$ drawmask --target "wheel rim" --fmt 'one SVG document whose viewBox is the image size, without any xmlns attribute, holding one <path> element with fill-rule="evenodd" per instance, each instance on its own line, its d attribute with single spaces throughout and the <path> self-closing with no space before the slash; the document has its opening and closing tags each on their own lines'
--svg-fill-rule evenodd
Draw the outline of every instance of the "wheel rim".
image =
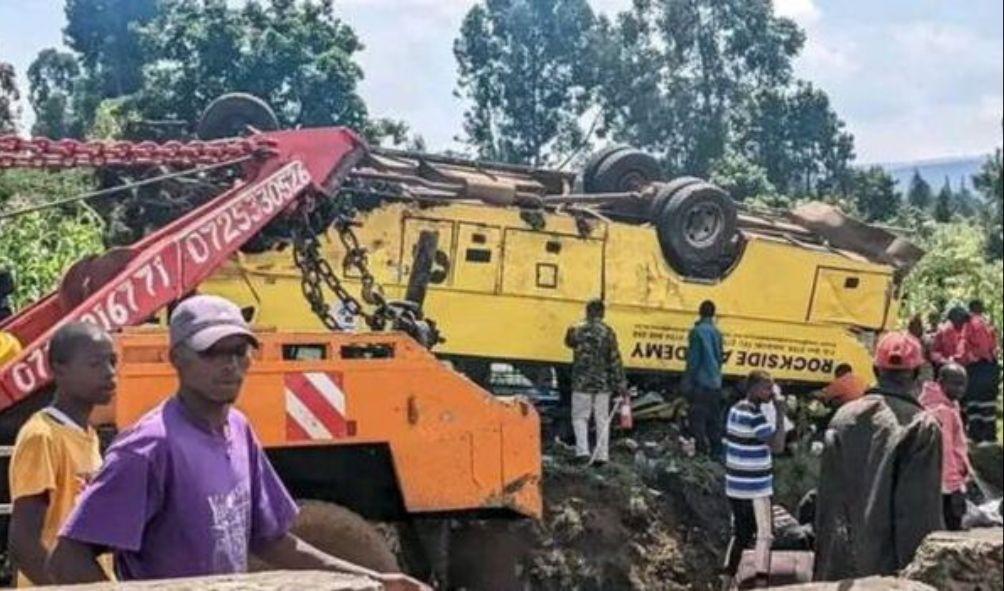
<svg viewBox="0 0 1004 591">
<path fill-rule="evenodd" d="M 618 187 L 626 191 L 637 191 L 643 188 L 649 181 L 642 171 L 633 170 L 624 174 L 619 180 Z"/>
<path fill-rule="evenodd" d="M 686 223 L 684 232 L 688 242 L 697 247 L 704 247 L 714 242 L 721 230 L 724 216 L 722 210 L 717 204 L 709 203 L 702 203 L 691 209 L 687 214 Z"/>
</svg>

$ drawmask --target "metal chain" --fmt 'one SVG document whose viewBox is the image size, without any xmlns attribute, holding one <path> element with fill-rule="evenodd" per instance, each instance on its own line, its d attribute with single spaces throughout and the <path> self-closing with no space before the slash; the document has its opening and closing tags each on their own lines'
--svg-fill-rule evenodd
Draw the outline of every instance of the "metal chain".
<svg viewBox="0 0 1004 591">
<path fill-rule="evenodd" d="M 23 168 L 53 169 L 83 167 L 171 165 L 182 167 L 218 164 L 247 157 L 268 155 L 273 151 L 274 141 L 258 137 L 186 142 L 172 141 L 161 143 L 154 142 L 53 140 L 46 138 L 24 138 L 9 135 L 0 137 L 0 169 Z M 367 253 L 354 232 L 350 208 L 342 207 L 333 224 L 346 253 L 342 269 L 354 270 L 360 275 L 362 300 L 375 308 L 373 313 L 367 313 L 363 306 L 345 287 L 321 252 L 320 242 L 309 220 L 309 209 L 304 207 L 302 228 L 293 228 L 294 262 L 302 272 L 301 289 L 313 312 L 329 330 L 341 330 L 324 295 L 325 286 L 335 294 L 349 314 L 363 318 L 371 330 L 381 330 L 388 326 L 408 332 L 430 347 L 440 340 L 433 321 L 420 319 L 420 313 L 399 302 L 387 302 L 382 288 L 368 268 Z"/>
<path fill-rule="evenodd" d="M 353 268 L 359 273 L 361 284 L 361 294 L 364 301 L 381 309 L 387 305 L 382 288 L 377 282 L 368 268 L 367 253 L 366 249 L 360 245 L 359 241 L 352 228 L 357 224 L 347 217 L 341 215 L 333 224 L 346 253 L 345 257 L 344 268 Z"/>
<path fill-rule="evenodd" d="M 0 169 L 13 168 L 33 168 L 52 169 L 82 167 L 166 165 L 183 166 L 209 165 L 247 156 L 269 154 L 275 144 L 272 140 L 256 137 L 226 139 L 207 142 L 203 141 L 180 142 L 172 141 L 161 143 L 150 141 L 135 142 L 123 141 L 93 141 L 85 142 L 71 139 L 55 140 L 44 138 L 23 138 L 11 135 L 0 136 Z"/>
<path fill-rule="evenodd" d="M 308 214 L 304 212 L 302 226 L 293 230 L 294 261 L 301 272 L 301 290 L 314 313 L 329 330 L 343 330 L 331 313 L 331 307 L 325 300 L 323 285 L 334 293 L 349 314 L 363 318 L 371 329 L 379 330 L 386 326 L 386 301 L 372 274 L 368 270 L 365 250 L 361 247 L 349 221 L 343 215 L 334 224 L 341 241 L 346 248 L 346 256 L 342 269 L 355 268 L 361 275 L 363 286 L 362 292 L 364 301 L 376 306 L 376 313 L 368 314 L 362 305 L 345 287 L 321 252 L 320 242 L 309 221 Z"/>
</svg>

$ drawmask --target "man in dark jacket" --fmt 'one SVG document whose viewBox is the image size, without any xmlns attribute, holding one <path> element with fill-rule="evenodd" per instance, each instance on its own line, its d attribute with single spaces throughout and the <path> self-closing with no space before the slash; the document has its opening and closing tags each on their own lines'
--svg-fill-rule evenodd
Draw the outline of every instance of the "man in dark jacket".
<svg viewBox="0 0 1004 591">
<path fill-rule="evenodd" d="M 724 362 L 723 338 L 715 323 L 716 307 L 712 301 L 703 301 L 699 308 L 699 319 L 689 333 L 685 375 L 684 376 L 684 392 L 690 402 L 689 419 L 690 432 L 700 453 L 709 454 L 717 458 L 722 454 L 723 420 L 722 366 Z"/>
<path fill-rule="evenodd" d="M 595 463 L 604 465 L 609 459 L 610 402 L 613 394 L 624 396 L 627 390 L 624 372 L 615 331 L 603 321 L 605 307 L 603 301 L 597 299 L 587 303 L 585 320 L 567 330 L 565 340 L 566 345 L 573 350 L 571 419 L 576 441 L 576 456 L 582 461 L 588 461 L 591 457 L 588 438 L 588 425 L 591 415 L 596 425 Z"/>
<path fill-rule="evenodd" d="M 816 524 L 817 544 L 815 574 L 816 580 L 837 580 L 875 575 L 892 575 L 910 562 L 918 546 L 928 533 L 944 528 L 941 493 L 942 446 L 940 429 L 935 418 L 924 411 L 914 396 L 917 373 L 923 362 L 922 344 L 904 331 L 883 335 L 876 348 L 875 367 L 879 385 L 860 398 L 841 407 L 831 422 L 826 433 L 818 493 Z"/>
</svg>

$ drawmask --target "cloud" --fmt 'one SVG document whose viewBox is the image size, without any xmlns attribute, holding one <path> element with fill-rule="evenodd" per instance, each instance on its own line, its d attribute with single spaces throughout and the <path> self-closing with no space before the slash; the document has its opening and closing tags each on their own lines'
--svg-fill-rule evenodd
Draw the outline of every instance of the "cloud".
<svg viewBox="0 0 1004 591">
<path fill-rule="evenodd" d="M 861 20 L 829 22 L 825 15 L 810 32 L 807 45 L 796 65 L 797 75 L 814 82 L 829 94 L 835 109 L 845 120 L 855 138 L 860 161 L 884 161 L 984 153 L 1000 142 L 1000 120 L 1004 106 L 1002 63 L 1004 56 L 1001 39 L 989 32 L 943 20 L 905 20 L 878 22 Z"/>
<path fill-rule="evenodd" d="M 822 16 L 822 12 L 816 5 L 814 0 L 775 0 L 774 4 L 776 14 L 792 19 L 804 27 L 808 26 L 819 21 Z"/>
</svg>

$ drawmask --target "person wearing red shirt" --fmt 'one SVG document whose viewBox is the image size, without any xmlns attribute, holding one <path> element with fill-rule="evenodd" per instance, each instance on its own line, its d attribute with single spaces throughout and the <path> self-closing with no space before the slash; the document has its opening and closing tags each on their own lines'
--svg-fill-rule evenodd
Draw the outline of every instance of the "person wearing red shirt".
<svg viewBox="0 0 1004 591">
<path fill-rule="evenodd" d="M 934 336 L 930 345 L 930 359 L 935 371 L 941 366 L 954 360 L 958 352 L 962 331 L 969 319 L 969 315 L 962 306 L 954 306 L 947 314 L 948 320 L 942 324 Z"/>
<path fill-rule="evenodd" d="M 936 381 L 928 381 L 924 383 L 919 399 L 922 406 L 937 419 L 942 431 L 942 489 L 944 516 L 947 529 L 951 531 L 958 531 L 962 529 L 962 519 L 966 509 L 966 485 L 972 473 L 969 461 L 966 434 L 958 401 L 964 395 L 967 384 L 967 375 L 965 369 L 957 363 L 950 363 L 941 367 Z"/>
<path fill-rule="evenodd" d="M 996 431 L 997 398 L 1001 373 L 997 332 L 984 315 L 984 306 L 981 300 L 973 300 L 969 306 L 969 318 L 963 327 L 960 336 L 955 357 L 965 367 L 969 377 L 969 383 L 964 400 L 964 406 L 969 438 L 975 442 L 996 441 Z"/>
</svg>

